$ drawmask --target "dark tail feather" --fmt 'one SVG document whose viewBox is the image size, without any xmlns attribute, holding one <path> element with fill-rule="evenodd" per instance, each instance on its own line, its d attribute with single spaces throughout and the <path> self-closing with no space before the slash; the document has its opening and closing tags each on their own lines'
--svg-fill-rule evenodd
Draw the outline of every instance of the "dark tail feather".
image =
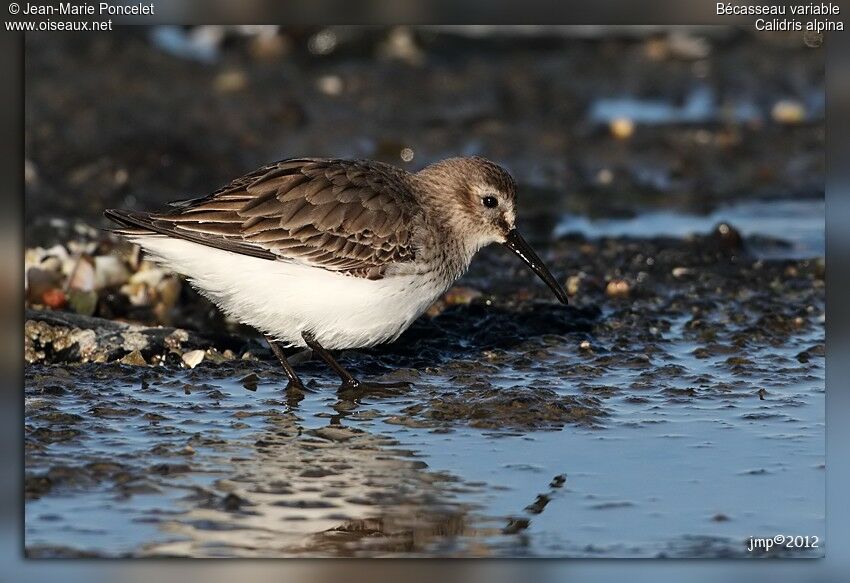
<svg viewBox="0 0 850 583">
<path fill-rule="evenodd" d="M 248 244 L 244 244 L 237 240 L 229 240 L 223 237 L 194 233 L 184 230 L 162 219 L 162 215 L 155 215 L 145 212 L 131 211 L 116 209 L 106 209 L 103 215 L 118 224 L 119 228 L 113 229 L 114 233 L 125 236 L 158 235 L 182 239 L 207 246 L 269 260 L 274 260 L 278 258 L 275 254 L 266 249 Z"/>
<path fill-rule="evenodd" d="M 104 211 L 104 216 L 117 224 L 121 227 L 113 230 L 115 233 L 128 235 L 139 234 L 149 234 L 161 231 L 154 226 L 150 213 L 123 210 L 119 209 L 108 209 Z"/>
</svg>

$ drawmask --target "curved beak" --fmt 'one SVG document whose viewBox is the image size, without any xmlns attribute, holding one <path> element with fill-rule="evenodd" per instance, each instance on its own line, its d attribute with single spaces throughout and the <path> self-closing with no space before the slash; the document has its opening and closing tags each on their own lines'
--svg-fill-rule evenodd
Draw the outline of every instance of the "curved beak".
<svg viewBox="0 0 850 583">
<path fill-rule="evenodd" d="M 519 233 L 516 229 L 512 229 L 507 235 L 504 245 L 520 257 L 549 287 L 563 304 L 568 304 L 568 297 L 566 291 L 557 281 L 539 257 Z"/>
</svg>

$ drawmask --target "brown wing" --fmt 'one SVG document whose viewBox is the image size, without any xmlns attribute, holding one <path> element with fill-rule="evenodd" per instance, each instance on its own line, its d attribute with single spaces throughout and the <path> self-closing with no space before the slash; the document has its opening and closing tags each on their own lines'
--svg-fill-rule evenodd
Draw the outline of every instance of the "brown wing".
<svg viewBox="0 0 850 583">
<path fill-rule="evenodd" d="M 380 279 L 389 264 L 412 261 L 415 254 L 410 242 L 409 221 L 415 208 L 402 170 L 376 162 L 323 159 L 292 159 L 272 164 L 242 177 L 207 197 L 179 203 L 178 210 L 168 214 L 150 215 L 148 224 L 140 225 L 157 232 L 236 252 L 271 259 L 289 260 L 361 277 Z M 131 215 L 125 214 L 122 218 L 126 222 Z"/>
</svg>

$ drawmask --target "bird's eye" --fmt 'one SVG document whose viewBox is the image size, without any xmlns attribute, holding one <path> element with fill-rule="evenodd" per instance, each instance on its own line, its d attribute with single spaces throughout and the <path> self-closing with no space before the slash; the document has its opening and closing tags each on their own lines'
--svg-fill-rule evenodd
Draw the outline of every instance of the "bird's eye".
<svg viewBox="0 0 850 583">
<path fill-rule="evenodd" d="M 485 207 L 490 208 L 494 208 L 498 206 L 498 201 L 496 197 L 488 195 L 482 198 L 482 203 Z"/>
</svg>

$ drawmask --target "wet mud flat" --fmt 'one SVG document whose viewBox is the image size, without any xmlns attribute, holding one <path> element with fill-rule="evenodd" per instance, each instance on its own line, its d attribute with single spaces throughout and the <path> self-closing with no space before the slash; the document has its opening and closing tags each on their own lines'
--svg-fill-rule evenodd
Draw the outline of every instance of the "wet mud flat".
<svg viewBox="0 0 850 583">
<path fill-rule="evenodd" d="M 27 304 L 25 331 L 26 553 L 32 557 L 207 556 L 261 557 L 342 556 L 746 557 L 749 536 L 824 535 L 824 185 L 823 53 L 796 35 L 759 35 L 717 27 L 593 34 L 554 30 L 530 37 L 435 28 L 293 28 L 270 35 L 227 32 L 205 46 L 204 30 L 132 27 L 116 35 L 26 36 L 26 180 Z M 519 183 L 520 228 L 567 287 L 573 305 L 560 307 L 527 269 L 501 249 L 483 249 L 467 275 L 393 345 L 342 354 L 341 362 L 359 376 L 412 381 L 411 390 L 350 400 L 336 395 L 337 378 L 305 355 L 296 366 L 311 389 L 300 401 L 286 398 L 280 367 L 255 333 L 226 320 L 186 284 L 100 232 L 104 207 L 156 208 L 168 201 L 206 194 L 246 171 L 282 157 L 307 155 L 375 158 L 413 170 L 446 156 L 481 154 L 507 167 Z M 769 556 L 821 556 L 823 547 L 773 550 Z"/>
<path fill-rule="evenodd" d="M 764 237 L 745 237 L 725 223 L 709 233 L 685 238 L 598 238 L 564 235 L 544 253 L 555 272 L 567 274 L 572 306 L 552 304 L 543 288 L 506 254 L 488 249 L 458 286 L 393 345 L 342 354 L 343 364 L 362 376 L 412 381 L 411 390 L 350 401 L 335 395 L 337 379 L 313 360 L 298 364 L 312 391 L 298 402 L 285 398 L 285 378 L 267 352 L 246 338 L 253 359 L 243 359 L 237 347 L 207 346 L 218 355 L 188 369 L 180 351 L 200 348 L 150 344 L 163 355 L 158 366 L 128 364 L 129 346 L 110 354 L 106 362 L 88 363 L 60 332 L 60 324 L 35 311 L 28 314 L 33 362 L 26 367 L 26 537 L 29 556 L 595 556 L 746 557 L 747 538 L 782 533 L 824 537 L 824 265 L 822 259 L 775 259 L 788 243 Z M 782 556 L 820 556 L 818 549 L 776 550 Z M 49 346 L 54 337 L 64 338 L 61 351 Z"/>
</svg>

